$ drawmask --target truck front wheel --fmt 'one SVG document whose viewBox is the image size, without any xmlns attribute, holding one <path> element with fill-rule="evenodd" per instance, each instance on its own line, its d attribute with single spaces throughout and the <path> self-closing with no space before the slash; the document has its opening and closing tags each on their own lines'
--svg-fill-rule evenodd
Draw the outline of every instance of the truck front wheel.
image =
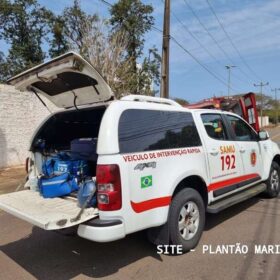
<svg viewBox="0 0 280 280">
<path fill-rule="evenodd" d="M 190 188 L 186 188 L 177 193 L 172 200 L 170 208 L 168 224 L 169 228 L 169 232 L 170 240 L 172 245 L 181 245 L 184 253 L 196 247 L 199 241 L 203 231 L 205 222 L 205 206 L 203 201 L 199 193 L 195 190 Z"/>
<path fill-rule="evenodd" d="M 280 191 L 280 169 L 279 165 L 275 162 L 272 162 L 272 163 L 268 180 L 266 181 L 267 187 L 266 195 L 271 198 L 277 197 Z"/>
</svg>

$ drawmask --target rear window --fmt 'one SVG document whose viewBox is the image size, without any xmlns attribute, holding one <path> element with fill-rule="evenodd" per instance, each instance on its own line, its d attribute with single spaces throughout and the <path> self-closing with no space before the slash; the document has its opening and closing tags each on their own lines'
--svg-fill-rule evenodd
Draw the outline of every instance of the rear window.
<svg viewBox="0 0 280 280">
<path fill-rule="evenodd" d="M 119 129 L 119 144 L 121 153 L 127 153 L 167 149 L 200 146 L 201 142 L 197 130 L 191 113 L 185 112 L 180 112 L 160 111 L 150 110 L 130 109 L 123 112 L 120 118 Z"/>
</svg>

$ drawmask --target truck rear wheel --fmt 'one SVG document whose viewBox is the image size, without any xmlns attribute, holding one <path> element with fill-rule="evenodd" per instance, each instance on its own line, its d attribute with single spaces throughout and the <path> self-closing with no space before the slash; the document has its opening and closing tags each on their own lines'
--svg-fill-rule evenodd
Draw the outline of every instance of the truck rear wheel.
<svg viewBox="0 0 280 280">
<path fill-rule="evenodd" d="M 196 247 L 199 241 L 203 231 L 205 222 L 205 208 L 204 203 L 199 193 L 195 189 L 186 188 L 177 193 L 173 199 L 170 208 L 169 218 L 168 222 L 170 239 L 172 245 L 182 245 L 183 251 L 184 253 Z"/>
<path fill-rule="evenodd" d="M 280 191 L 280 169 L 279 165 L 275 162 L 272 162 L 272 163 L 268 180 L 266 181 L 267 187 L 266 193 L 268 197 L 272 198 L 277 197 Z"/>
</svg>

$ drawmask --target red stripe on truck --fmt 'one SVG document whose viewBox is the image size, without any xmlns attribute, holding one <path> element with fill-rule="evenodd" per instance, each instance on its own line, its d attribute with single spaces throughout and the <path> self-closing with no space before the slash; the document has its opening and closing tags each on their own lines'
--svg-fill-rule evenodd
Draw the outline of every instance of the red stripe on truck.
<svg viewBox="0 0 280 280">
<path fill-rule="evenodd" d="M 210 184 L 208 187 L 208 191 L 212 191 L 215 190 L 228 186 L 242 182 L 248 180 L 255 178 L 260 177 L 259 174 L 253 173 L 254 174 L 250 174 L 237 177 L 226 180 L 225 180 Z"/>
<path fill-rule="evenodd" d="M 148 200 L 141 202 L 136 203 L 136 202 L 131 201 L 131 205 L 133 210 L 137 213 L 139 213 L 156 208 L 161 207 L 167 206 L 170 204 L 172 196 L 167 196 L 166 197 L 162 197 Z"/>
<path fill-rule="evenodd" d="M 135 202 L 131 201 L 131 205 L 134 212 L 139 213 L 150 210 L 155 208 L 167 206 L 171 203 L 172 196 L 165 196 L 167 197 L 162 197 L 148 200 L 140 202 Z M 209 192 L 215 190 L 228 186 L 242 182 L 248 180 L 255 178 L 260 177 L 259 174 L 253 173 L 254 174 L 250 174 L 237 177 L 213 183 L 208 186 L 208 190 Z"/>
</svg>

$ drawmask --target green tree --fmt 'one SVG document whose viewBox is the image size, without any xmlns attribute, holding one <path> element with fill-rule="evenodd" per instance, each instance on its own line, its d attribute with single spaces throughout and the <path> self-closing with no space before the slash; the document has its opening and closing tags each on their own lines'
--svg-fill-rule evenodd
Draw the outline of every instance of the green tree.
<svg viewBox="0 0 280 280">
<path fill-rule="evenodd" d="M 142 54 L 144 43 L 145 42 L 143 36 L 147 31 L 149 31 L 154 23 L 154 19 L 152 15 L 153 9 L 152 5 L 145 5 L 139 0 L 120 0 L 114 5 L 112 7 L 110 11 L 111 15 L 110 21 L 113 29 L 113 31 L 117 31 L 124 30 L 129 38 L 129 43 L 127 47 L 127 54 L 129 58 L 132 58 L 133 62 L 133 66 L 136 73 L 137 64 L 137 60 Z"/>
<path fill-rule="evenodd" d="M 84 32 L 84 39 L 83 43 L 86 50 L 86 56 L 88 60 L 100 73 L 112 89 L 116 97 L 119 98 L 127 92 L 128 87 L 127 87 L 131 74 L 128 73 L 127 69 L 131 67 L 130 60 L 125 58 L 127 42 L 127 38 L 122 31 L 111 33 L 110 26 L 106 20 L 99 20 L 87 28 Z"/>
<path fill-rule="evenodd" d="M 150 95 L 154 95 L 155 91 L 152 87 L 154 82 L 157 86 L 159 83 L 159 77 L 160 57 L 156 49 L 151 49 L 149 52 L 149 58 L 142 58 L 145 40 L 144 37 L 146 32 L 150 31 L 154 23 L 154 19 L 152 15 L 153 9 L 152 5 L 145 5 L 139 0 L 119 0 L 110 10 L 111 16 L 110 21 L 112 28 L 112 33 L 117 32 L 124 32 L 127 38 L 128 43 L 126 49 L 126 55 L 125 60 L 126 68 L 121 70 L 122 74 L 118 80 L 125 86 L 124 90 L 124 94 L 129 93 Z M 140 59 L 142 59 L 142 63 L 138 63 Z"/>
<path fill-rule="evenodd" d="M 53 15 L 50 19 L 50 23 L 52 35 L 52 39 L 50 41 L 50 45 L 49 54 L 51 57 L 55 57 L 64 53 L 69 50 L 73 50 L 78 52 L 82 55 L 88 58 L 88 50 L 87 45 L 85 42 L 85 36 L 88 36 L 87 31 L 92 30 L 92 26 L 99 20 L 97 14 L 91 15 L 82 10 L 81 5 L 79 0 L 74 0 L 73 5 L 64 9 L 61 15 L 55 16 Z"/>
<path fill-rule="evenodd" d="M 155 92 L 154 85 L 158 86 L 160 82 L 160 64 L 161 58 L 159 54 L 158 53 L 158 49 L 154 47 L 155 48 L 149 49 L 149 56 L 144 58 L 144 59 L 139 70 L 138 71 L 138 80 L 139 78 L 138 87 L 139 87 L 138 92 L 140 94 L 152 96 L 156 93 Z"/>
<path fill-rule="evenodd" d="M 98 19 L 97 14 L 90 15 L 83 11 L 80 4 L 80 0 L 74 0 L 73 6 L 65 8 L 63 12 L 62 17 L 64 20 L 64 35 L 69 44 L 72 49 L 79 51 L 82 55 L 86 55 L 87 51 L 86 47 L 84 43 L 84 38 L 85 36 L 84 31 L 88 29 L 88 26 L 92 26 Z"/>
<path fill-rule="evenodd" d="M 49 54 L 52 58 L 60 55 L 63 54 L 68 51 L 70 47 L 66 37 L 64 33 L 65 33 L 65 22 L 62 16 L 51 16 L 50 20 L 49 21 L 50 26 L 52 35 L 52 38 L 49 43 L 50 43 Z"/>
<path fill-rule="evenodd" d="M 3 81 L 5 81 L 7 76 L 8 70 L 8 65 L 7 63 L 4 55 L 3 52 L 0 52 L 0 82 Z"/>
<path fill-rule="evenodd" d="M 48 32 L 47 20 L 50 16 L 50 12 L 46 9 L 38 4 L 36 0 L 1 0 L 0 3 L 1 8 L 0 13 L 0 38 L 5 40 L 11 46 L 8 53 L 7 57 L 3 62 L 2 58 L 1 69 L 5 68 L 7 71 L 1 79 L 5 79 L 22 71 L 40 63 L 45 59 L 45 54 L 41 47 L 43 40 Z"/>
</svg>

